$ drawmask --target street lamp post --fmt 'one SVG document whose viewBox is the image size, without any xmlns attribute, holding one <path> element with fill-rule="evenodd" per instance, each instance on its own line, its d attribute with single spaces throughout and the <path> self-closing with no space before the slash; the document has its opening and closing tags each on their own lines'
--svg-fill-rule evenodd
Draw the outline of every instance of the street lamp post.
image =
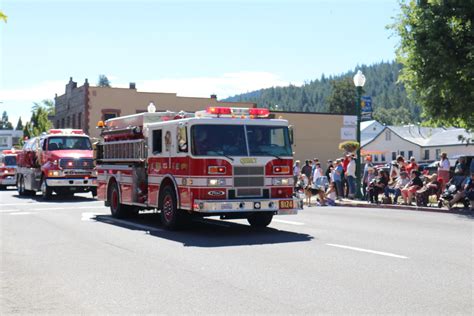
<svg viewBox="0 0 474 316">
<path fill-rule="evenodd" d="M 356 133 L 357 137 L 357 141 L 359 144 L 357 151 L 356 160 L 356 199 L 362 199 L 361 188 L 362 177 L 361 176 L 361 133 L 360 129 L 361 117 L 361 99 L 362 89 L 365 83 L 366 79 L 362 72 L 359 69 L 353 78 L 354 84 L 356 86 L 357 94 L 356 106 L 357 124 L 357 128 Z"/>
</svg>

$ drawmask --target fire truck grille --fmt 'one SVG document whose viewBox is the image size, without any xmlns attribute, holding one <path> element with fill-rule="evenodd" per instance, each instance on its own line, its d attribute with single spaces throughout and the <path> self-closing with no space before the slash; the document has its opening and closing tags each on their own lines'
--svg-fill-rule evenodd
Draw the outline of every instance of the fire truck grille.
<svg viewBox="0 0 474 316">
<path fill-rule="evenodd" d="M 234 186 L 237 187 L 263 187 L 264 185 L 264 178 L 262 177 L 235 177 L 234 180 Z"/>
<path fill-rule="evenodd" d="M 94 167 L 94 162 L 92 158 L 80 158 L 78 159 L 60 159 L 59 164 L 61 168 L 66 169 L 93 169 Z"/>
<path fill-rule="evenodd" d="M 234 169 L 234 187 L 264 187 L 264 167 L 260 167 L 250 166 L 252 167 L 244 166 L 235 166 Z"/>
</svg>

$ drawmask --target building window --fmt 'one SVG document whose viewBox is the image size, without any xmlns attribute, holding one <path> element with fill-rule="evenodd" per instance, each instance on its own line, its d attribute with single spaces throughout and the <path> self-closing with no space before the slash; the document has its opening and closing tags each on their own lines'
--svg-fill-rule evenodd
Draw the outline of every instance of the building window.
<svg viewBox="0 0 474 316">
<path fill-rule="evenodd" d="M 407 158 L 405 156 L 405 152 L 404 151 L 400 151 L 400 155 L 405 158 Z"/>
<path fill-rule="evenodd" d="M 408 158 L 414 157 L 413 156 L 413 151 L 409 150 L 411 151 L 408 151 Z"/>
<path fill-rule="evenodd" d="M 391 131 L 389 130 L 387 130 L 385 134 L 385 137 L 386 141 L 391 141 Z"/>
<path fill-rule="evenodd" d="M 72 128 L 75 129 L 76 127 L 75 121 L 77 121 L 75 119 L 76 117 L 74 113 L 72 116 Z"/>
<path fill-rule="evenodd" d="M 381 154 L 381 161 L 383 162 L 387 161 L 386 160 L 385 154 Z"/>
<path fill-rule="evenodd" d="M 66 123 L 67 121 L 66 126 L 68 128 L 70 128 L 70 119 L 69 115 L 66 119 Z"/>
<path fill-rule="evenodd" d="M 60 128 L 60 121 L 58 120 L 56 120 L 56 125 L 55 126 L 56 128 Z"/>
<path fill-rule="evenodd" d="M 440 159 L 441 151 L 441 149 L 436 149 L 435 154 L 435 156 L 437 160 Z"/>
<path fill-rule="evenodd" d="M 426 149 L 424 152 L 424 160 L 429 160 L 430 158 L 430 153 L 429 149 Z"/>
<path fill-rule="evenodd" d="M 77 121 L 77 125 L 78 129 L 82 129 L 82 113 L 78 113 Z"/>
<path fill-rule="evenodd" d="M 397 156 L 396 152 L 392 152 L 392 160 L 396 160 L 396 156 Z"/>
<path fill-rule="evenodd" d="M 102 120 L 105 121 L 112 118 L 119 117 L 121 113 L 122 112 L 118 109 L 103 109 L 102 112 Z"/>
<path fill-rule="evenodd" d="M 0 146 L 7 146 L 8 144 L 8 137 L 0 137 Z"/>
<path fill-rule="evenodd" d="M 374 158 L 374 162 L 378 162 L 378 154 L 374 154 L 373 156 Z"/>
<path fill-rule="evenodd" d="M 65 128 L 65 120 L 63 117 L 61 120 L 61 127 L 59 128 Z"/>
</svg>

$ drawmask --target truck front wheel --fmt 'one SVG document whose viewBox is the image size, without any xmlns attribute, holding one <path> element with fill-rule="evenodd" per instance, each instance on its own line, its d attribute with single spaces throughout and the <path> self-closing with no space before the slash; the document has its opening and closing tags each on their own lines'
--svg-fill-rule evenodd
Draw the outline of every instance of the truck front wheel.
<svg viewBox="0 0 474 316">
<path fill-rule="evenodd" d="M 260 213 L 255 213 L 249 216 L 247 219 L 249 223 L 252 227 L 259 228 L 267 227 L 271 222 L 273 217 L 273 213 L 269 212 L 264 212 Z"/>
<path fill-rule="evenodd" d="M 170 186 L 166 186 L 163 190 L 160 196 L 161 216 L 161 220 L 164 227 L 171 230 L 175 230 L 179 229 L 183 227 L 187 220 L 187 214 L 183 211 L 177 208 L 176 196 L 173 189 Z"/>
<path fill-rule="evenodd" d="M 111 213 L 113 217 L 118 218 L 127 218 L 132 217 L 138 215 L 138 211 L 135 207 L 127 205 L 121 204 L 120 201 L 120 194 L 118 186 L 116 182 L 114 182 L 111 186 L 111 188 L 108 199 L 110 204 Z"/>
<path fill-rule="evenodd" d="M 43 178 L 41 184 L 41 189 L 42 199 L 45 200 L 50 200 L 52 196 L 53 191 L 52 188 L 47 185 L 46 181 L 47 180 Z"/>
</svg>

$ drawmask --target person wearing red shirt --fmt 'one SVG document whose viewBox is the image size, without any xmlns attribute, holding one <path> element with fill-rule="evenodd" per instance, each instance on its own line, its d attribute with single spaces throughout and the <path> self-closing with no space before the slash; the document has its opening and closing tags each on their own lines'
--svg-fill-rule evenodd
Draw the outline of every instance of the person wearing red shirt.
<svg viewBox="0 0 474 316">
<path fill-rule="evenodd" d="M 412 169 L 413 170 L 418 171 L 418 165 L 417 165 L 414 157 L 411 157 L 410 159 L 410 163 L 406 166 L 406 170 L 408 174 L 411 174 Z"/>
</svg>

